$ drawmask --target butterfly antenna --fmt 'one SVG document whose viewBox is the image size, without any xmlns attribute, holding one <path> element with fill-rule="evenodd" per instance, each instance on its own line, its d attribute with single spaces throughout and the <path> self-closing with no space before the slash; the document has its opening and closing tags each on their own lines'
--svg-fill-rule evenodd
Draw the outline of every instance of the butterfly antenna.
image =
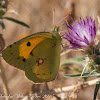
<svg viewBox="0 0 100 100">
<path fill-rule="evenodd" d="M 95 11 L 93 14 L 93 20 L 95 20 Z"/>
<path fill-rule="evenodd" d="M 67 18 L 70 14 L 66 16 L 57 23 L 56 25 L 57 27 L 59 23 L 60 23 Z"/>
<path fill-rule="evenodd" d="M 65 30 L 63 31 L 59 31 L 59 34 L 67 32 L 69 30 Z M 62 34 L 61 38 L 63 36 Z"/>
<path fill-rule="evenodd" d="M 53 8 L 53 26 L 55 23 L 55 8 Z"/>
</svg>

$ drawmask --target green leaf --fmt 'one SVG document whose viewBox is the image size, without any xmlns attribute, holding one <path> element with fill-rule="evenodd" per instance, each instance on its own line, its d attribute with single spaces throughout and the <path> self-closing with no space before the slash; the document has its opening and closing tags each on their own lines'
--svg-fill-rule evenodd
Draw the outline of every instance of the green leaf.
<svg viewBox="0 0 100 100">
<path fill-rule="evenodd" d="M 78 68 L 74 68 L 72 70 L 74 71 L 81 72 L 83 71 Z"/>
<path fill-rule="evenodd" d="M 69 64 L 77 64 L 83 66 L 85 65 L 85 60 L 84 62 L 85 57 L 81 56 L 79 57 L 78 57 L 67 59 L 66 60 L 62 62 L 60 66 L 66 65 Z"/>
<path fill-rule="evenodd" d="M 0 21 L 0 26 L 1 26 L 4 31 L 5 29 L 5 25 L 3 21 Z"/>
<path fill-rule="evenodd" d="M 24 26 L 30 28 L 28 27 L 30 26 L 25 23 L 16 19 L 8 17 L 2 17 L 2 19 L 6 19 L 12 21 L 16 23 Z"/>
<path fill-rule="evenodd" d="M 100 76 L 100 73 L 94 72 L 90 73 L 83 73 L 82 77 L 90 77 L 97 76 L 95 77 Z M 76 74 L 72 75 L 67 74 L 63 77 L 70 77 L 75 78 L 75 77 L 79 78 L 81 76 L 81 72 L 80 74 Z"/>
<path fill-rule="evenodd" d="M 5 12 L 1 10 L 0 13 L 0 19 L 5 13 Z"/>
<path fill-rule="evenodd" d="M 93 100 L 96 100 L 97 94 L 99 90 L 100 86 L 100 80 L 98 81 L 97 81 L 94 93 L 94 96 Z"/>
</svg>

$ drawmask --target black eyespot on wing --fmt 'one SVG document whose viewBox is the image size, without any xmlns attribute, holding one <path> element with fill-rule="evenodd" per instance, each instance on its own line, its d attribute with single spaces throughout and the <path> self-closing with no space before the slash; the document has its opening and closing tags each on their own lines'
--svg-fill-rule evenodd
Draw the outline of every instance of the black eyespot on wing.
<svg viewBox="0 0 100 100">
<path fill-rule="evenodd" d="M 27 61 L 25 60 L 27 59 L 22 59 L 23 62 Z"/>
<path fill-rule="evenodd" d="M 31 46 L 31 43 L 29 42 L 27 42 L 27 46 Z"/>
<path fill-rule="evenodd" d="M 12 55 L 14 53 L 9 53 Z"/>
</svg>

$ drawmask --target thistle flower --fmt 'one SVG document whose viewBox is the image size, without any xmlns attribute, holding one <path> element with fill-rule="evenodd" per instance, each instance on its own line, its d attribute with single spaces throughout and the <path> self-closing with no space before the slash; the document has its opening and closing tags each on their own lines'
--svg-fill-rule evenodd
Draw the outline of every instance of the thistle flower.
<svg viewBox="0 0 100 100">
<path fill-rule="evenodd" d="M 64 38 L 68 40 L 72 46 L 70 47 L 71 49 L 78 48 L 90 47 L 91 49 L 93 47 L 94 41 L 96 35 L 96 31 L 95 20 L 93 20 L 90 16 L 90 19 L 89 19 L 86 17 L 85 21 L 84 19 L 82 20 L 80 16 L 80 21 L 75 22 L 72 17 L 70 18 L 73 20 L 74 24 L 72 26 L 66 21 L 68 28 L 69 31 L 67 32 L 65 32 L 65 37 Z"/>
</svg>

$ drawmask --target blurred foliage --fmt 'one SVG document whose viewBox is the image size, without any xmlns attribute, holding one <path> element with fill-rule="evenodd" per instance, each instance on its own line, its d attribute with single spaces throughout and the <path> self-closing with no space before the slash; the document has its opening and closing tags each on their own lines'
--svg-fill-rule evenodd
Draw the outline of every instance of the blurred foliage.
<svg viewBox="0 0 100 100">
<path fill-rule="evenodd" d="M 0 26 L 1 26 L 4 31 L 5 29 L 5 25 L 3 21 L 0 21 Z"/>
<path fill-rule="evenodd" d="M 29 28 L 29 27 L 30 26 L 25 23 L 16 19 L 9 17 L 2 17 L 4 16 L 0 17 L 0 25 L 4 31 L 5 29 L 6 28 L 4 23 L 3 20 L 3 19 L 7 19 L 8 20 L 16 23 L 26 27 Z"/>
<path fill-rule="evenodd" d="M 84 67 L 85 63 L 85 57 L 83 56 L 79 56 L 81 57 L 75 57 L 64 60 L 60 65 L 60 70 L 71 70 L 79 72 L 82 72 L 82 70 L 78 69 L 80 68 L 70 67 L 71 64 L 74 64 Z"/>
<path fill-rule="evenodd" d="M 12 21 L 16 23 L 24 26 L 30 28 L 28 27 L 30 26 L 25 23 L 16 19 L 8 17 L 2 17 L 2 19 L 6 19 Z"/>
<path fill-rule="evenodd" d="M 79 56 L 81 57 L 72 58 L 68 59 L 61 63 L 61 66 L 67 65 L 68 67 L 68 64 L 76 64 L 81 66 L 84 67 L 86 66 L 85 71 L 85 73 L 81 74 L 83 73 L 77 74 L 75 74 L 71 75 L 67 74 L 63 77 L 81 78 L 81 77 L 85 79 L 85 80 L 89 77 L 100 77 L 100 49 L 99 51 L 100 45 L 99 46 L 100 43 L 97 44 L 95 48 L 92 49 L 94 50 L 89 49 L 87 53 L 89 55 L 87 57 L 83 57 Z M 100 86 L 100 80 L 99 80 L 96 85 L 94 93 L 94 99 L 92 100 L 96 100 L 97 94 L 99 90 Z M 80 72 L 78 71 L 80 70 L 76 69 L 77 72 Z M 71 69 L 70 67 L 69 69 Z"/>
<path fill-rule="evenodd" d="M 85 61 L 85 57 L 81 56 L 79 57 L 75 57 L 68 59 L 64 60 L 61 64 L 60 66 L 62 66 L 72 64 L 76 64 L 82 66 L 84 66 Z"/>
<path fill-rule="evenodd" d="M 6 13 L 7 9 L 8 0 L 0 0 L 0 17 L 1 17 Z"/>
<path fill-rule="evenodd" d="M 95 91 L 94 92 L 94 96 L 93 100 L 96 100 L 97 94 L 99 90 L 100 86 L 100 79 L 96 84 Z"/>
<path fill-rule="evenodd" d="M 100 73 L 94 72 L 90 73 L 84 73 L 83 72 L 82 77 L 94 77 L 92 76 L 96 77 L 100 76 Z M 80 78 L 81 76 L 81 72 L 80 74 L 68 75 L 66 73 L 65 77 L 68 77 L 77 78 L 75 77 Z"/>
<path fill-rule="evenodd" d="M 0 0 L 0 25 L 4 31 L 5 29 L 6 28 L 4 23 L 3 20 L 4 19 L 15 22 L 16 23 L 29 28 L 29 26 L 25 23 L 16 19 L 9 17 L 4 17 L 4 13 L 5 14 L 7 10 L 8 0 Z"/>
</svg>

